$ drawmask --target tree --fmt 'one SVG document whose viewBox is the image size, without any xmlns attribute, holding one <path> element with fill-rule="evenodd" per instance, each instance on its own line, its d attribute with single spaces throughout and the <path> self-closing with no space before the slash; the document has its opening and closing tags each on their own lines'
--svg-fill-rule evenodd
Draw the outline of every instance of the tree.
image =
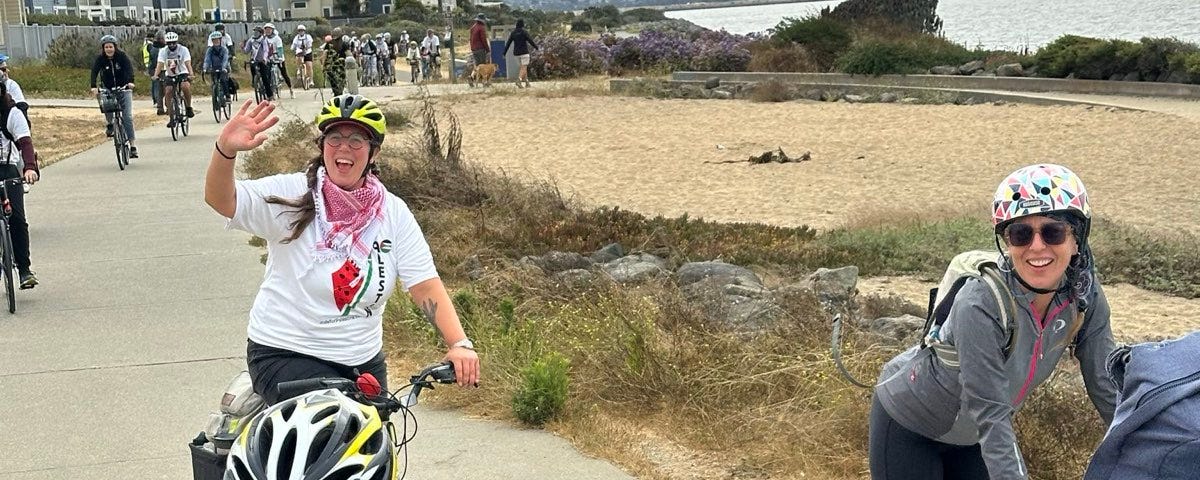
<svg viewBox="0 0 1200 480">
<path fill-rule="evenodd" d="M 344 15 L 348 17 L 356 16 L 360 13 L 361 0 L 334 0 L 334 7 Z"/>
</svg>

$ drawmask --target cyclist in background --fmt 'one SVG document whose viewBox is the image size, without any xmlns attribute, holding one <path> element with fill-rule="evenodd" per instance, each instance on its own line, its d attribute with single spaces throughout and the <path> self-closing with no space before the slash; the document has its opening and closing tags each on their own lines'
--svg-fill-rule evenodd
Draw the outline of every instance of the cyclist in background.
<svg viewBox="0 0 1200 480">
<path fill-rule="evenodd" d="M 29 106 L 19 84 L 11 76 L 7 62 L 8 56 L 0 53 L 0 81 L 4 82 L 8 92 L 14 102 L 16 107 L 21 110 L 26 119 L 27 123 L 31 123 L 29 119 L 28 112 Z"/>
<path fill-rule="evenodd" d="M 40 177 L 30 130 L 24 116 L 16 106 L 8 92 L 4 82 L 0 82 L 0 112 L 4 112 L 6 135 L 0 135 L 0 180 L 22 178 L 28 184 L 36 183 Z M 35 287 L 39 282 L 31 268 L 29 230 L 23 203 L 24 191 L 20 186 L 10 184 L 6 186 L 12 211 L 9 221 L 15 263 L 18 270 L 21 290 Z"/>
<path fill-rule="evenodd" d="M 292 85 L 286 66 L 286 60 L 284 44 L 281 36 L 276 33 L 274 23 L 268 23 L 264 25 L 264 35 L 271 44 L 272 48 L 271 53 L 271 60 L 273 64 L 279 68 L 281 76 L 287 86 L 291 89 Z"/>
<path fill-rule="evenodd" d="M 312 36 L 308 34 L 304 25 L 297 26 L 297 32 L 291 44 L 291 49 L 295 53 L 298 64 L 303 66 L 304 78 L 307 82 L 305 88 L 309 88 L 313 87 L 313 67 L 312 69 L 313 55 L 312 51 L 313 45 L 313 40 Z"/>
<path fill-rule="evenodd" d="M 261 78 L 262 91 L 263 97 L 269 101 L 274 99 L 273 84 L 273 75 L 268 67 L 272 56 L 272 43 L 264 36 L 264 27 L 254 27 L 252 38 L 246 41 L 242 50 L 250 54 L 249 60 L 251 65 L 252 85 L 254 78 Z"/>
<path fill-rule="evenodd" d="M 101 86 L 107 89 L 126 88 L 120 95 L 121 111 L 123 126 L 130 147 L 129 158 L 138 158 L 138 152 L 135 142 L 135 131 L 132 110 L 132 99 L 134 84 L 134 67 L 126 54 L 118 47 L 116 38 L 112 35 L 105 35 L 100 40 L 102 52 L 94 60 L 89 79 L 92 96 L 98 95 L 97 80 L 99 76 Z M 110 137 L 114 136 L 113 117 L 116 113 L 106 113 L 106 135 Z"/>
<path fill-rule="evenodd" d="M 179 44 L 179 35 L 175 32 L 168 32 L 165 36 L 166 48 L 160 50 L 158 61 L 153 78 L 157 79 L 163 72 L 172 79 L 164 83 L 164 101 L 171 119 L 167 125 L 169 129 L 175 127 L 173 94 L 175 88 L 181 88 L 183 92 L 186 106 L 186 116 L 190 118 L 195 117 L 191 102 L 192 98 L 190 75 L 192 71 L 190 52 L 187 47 Z"/>
<path fill-rule="evenodd" d="M 220 85 L 226 85 L 227 79 L 227 74 L 230 70 L 231 56 L 228 48 L 224 45 L 224 41 L 221 32 L 214 32 L 209 35 L 210 44 L 206 50 L 202 66 L 202 72 L 208 73 L 212 73 L 213 83 L 221 82 Z M 228 89 L 225 94 L 228 96 Z"/>
</svg>

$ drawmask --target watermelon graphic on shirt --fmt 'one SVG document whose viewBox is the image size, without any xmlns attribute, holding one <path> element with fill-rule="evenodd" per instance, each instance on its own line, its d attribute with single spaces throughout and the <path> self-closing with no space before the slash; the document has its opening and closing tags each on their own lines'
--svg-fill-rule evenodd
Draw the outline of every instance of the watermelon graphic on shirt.
<svg viewBox="0 0 1200 480">
<path fill-rule="evenodd" d="M 336 306 L 340 310 L 344 310 L 346 305 L 350 304 L 363 286 L 365 282 L 360 276 L 361 269 L 352 261 L 348 259 L 340 268 L 332 274 L 333 295 Z"/>
</svg>

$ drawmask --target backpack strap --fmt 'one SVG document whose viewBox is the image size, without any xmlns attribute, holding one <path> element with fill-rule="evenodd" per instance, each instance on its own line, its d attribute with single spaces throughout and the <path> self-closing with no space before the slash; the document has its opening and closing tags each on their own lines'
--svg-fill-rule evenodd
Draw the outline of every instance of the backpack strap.
<svg viewBox="0 0 1200 480">
<path fill-rule="evenodd" d="M 1012 350 L 1015 339 L 1015 323 L 1016 301 L 995 264 L 990 263 L 981 265 L 979 275 L 964 276 L 956 280 L 942 302 L 932 312 L 926 323 L 926 334 L 920 348 L 931 347 L 935 355 L 946 367 L 957 369 L 960 365 L 959 355 L 955 345 L 940 341 L 940 329 L 948 319 L 953 300 L 968 278 L 978 278 L 987 285 L 1000 309 L 1000 320 L 1005 329 L 1006 341 L 1003 350 L 1006 359 Z M 931 292 L 931 299 L 937 293 Z"/>
</svg>

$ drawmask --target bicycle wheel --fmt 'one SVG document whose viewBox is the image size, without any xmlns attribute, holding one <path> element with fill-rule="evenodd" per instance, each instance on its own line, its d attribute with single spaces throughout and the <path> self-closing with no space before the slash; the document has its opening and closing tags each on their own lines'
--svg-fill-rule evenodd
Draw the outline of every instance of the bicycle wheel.
<svg viewBox="0 0 1200 480">
<path fill-rule="evenodd" d="M 223 111 L 225 119 L 229 120 L 231 116 L 231 103 L 230 99 L 226 99 L 223 104 Z"/>
<path fill-rule="evenodd" d="M 122 118 L 119 111 L 114 117 L 113 121 L 114 137 L 114 144 L 117 162 L 120 170 L 123 171 L 128 163 L 128 145 L 125 139 L 125 136 Z"/>
<path fill-rule="evenodd" d="M 2 239 L 3 257 L 2 264 L 5 290 L 8 303 L 8 309 L 11 314 L 15 313 L 15 291 L 13 273 L 14 275 L 14 262 L 11 236 L 7 219 L 0 222 L 0 236 Z"/>
<path fill-rule="evenodd" d="M 214 79 L 211 96 L 213 113 L 216 123 L 220 123 L 223 106 L 221 104 L 224 98 L 223 93 L 216 80 Z"/>
<path fill-rule="evenodd" d="M 182 116 L 181 131 L 184 137 L 188 136 L 189 126 L 189 118 L 185 115 Z"/>
</svg>

